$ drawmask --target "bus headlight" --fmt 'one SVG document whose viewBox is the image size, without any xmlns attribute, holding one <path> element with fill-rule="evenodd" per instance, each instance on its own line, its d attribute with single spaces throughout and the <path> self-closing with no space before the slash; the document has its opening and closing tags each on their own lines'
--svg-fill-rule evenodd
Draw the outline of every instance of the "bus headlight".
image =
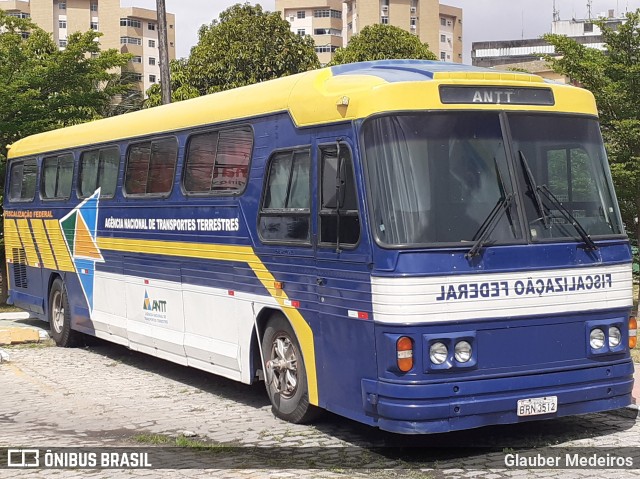
<svg viewBox="0 0 640 479">
<path fill-rule="evenodd" d="M 605 335 L 602 329 L 598 328 L 594 328 L 590 333 L 590 345 L 593 350 L 598 350 L 604 347 L 605 341 Z"/>
<path fill-rule="evenodd" d="M 622 338 L 622 336 L 621 332 L 619 328 L 614 326 L 610 326 L 608 330 L 608 334 L 609 340 L 608 339 L 609 346 L 610 348 L 614 348 L 620 345 Z"/>
<path fill-rule="evenodd" d="M 466 363 L 471 359 L 472 355 L 472 348 L 469 342 L 465 341 L 460 341 L 456 343 L 454 350 L 454 356 L 456 361 L 460 363 Z"/>
<path fill-rule="evenodd" d="M 443 364 L 447 360 L 448 354 L 448 350 L 445 344 L 441 342 L 435 342 L 430 346 L 429 355 L 430 359 L 432 363 L 438 365 Z"/>
</svg>

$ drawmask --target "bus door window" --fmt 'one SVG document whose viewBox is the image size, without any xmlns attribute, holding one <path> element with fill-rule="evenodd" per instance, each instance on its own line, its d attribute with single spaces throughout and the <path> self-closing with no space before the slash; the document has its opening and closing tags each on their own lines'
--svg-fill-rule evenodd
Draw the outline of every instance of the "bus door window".
<svg viewBox="0 0 640 479">
<path fill-rule="evenodd" d="M 10 175 L 9 196 L 9 201 L 23 202 L 32 201 L 35 195 L 36 187 L 37 166 L 35 158 L 17 162 L 12 162 Z"/>
<path fill-rule="evenodd" d="M 320 222 L 319 229 L 319 243 L 324 244 L 354 246 L 360 241 L 360 222 L 358 210 L 355 178 L 353 165 L 349 148 L 341 143 L 338 156 L 338 146 L 325 147 L 321 149 L 321 192 L 319 218 Z"/>
<path fill-rule="evenodd" d="M 74 159 L 72 154 L 65 154 L 60 156 L 48 157 L 43 159 L 41 186 L 42 197 L 46 199 L 66 199 L 70 197 L 71 193 L 73 174 Z"/>
<path fill-rule="evenodd" d="M 274 154 L 270 160 L 267 172 L 267 178 L 261 206 L 259 222 L 259 233 L 262 240 L 266 242 L 293 243 L 310 244 L 310 151 L 308 150 L 285 151 Z"/>
</svg>

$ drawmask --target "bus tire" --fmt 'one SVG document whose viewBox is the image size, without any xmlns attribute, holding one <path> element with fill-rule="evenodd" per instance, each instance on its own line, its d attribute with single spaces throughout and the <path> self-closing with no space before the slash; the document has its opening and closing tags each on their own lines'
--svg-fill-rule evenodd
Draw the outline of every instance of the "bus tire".
<svg viewBox="0 0 640 479">
<path fill-rule="evenodd" d="M 71 329 L 71 314 L 66 289 L 64 283 L 60 278 L 56 278 L 51 287 L 49 295 L 49 302 L 48 317 L 50 324 L 50 334 L 57 346 L 64 347 L 72 347 L 76 345 L 78 341 L 79 333 Z"/>
<path fill-rule="evenodd" d="M 305 366 L 298 340 L 291 326 L 285 317 L 280 313 L 276 313 L 269 320 L 263 336 L 262 349 L 265 368 L 265 386 L 272 405 L 272 411 L 275 416 L 292 423 L 307 423 L 318 417 L 319 409 L 309 403 L 307 378 Z"/>
</svg>

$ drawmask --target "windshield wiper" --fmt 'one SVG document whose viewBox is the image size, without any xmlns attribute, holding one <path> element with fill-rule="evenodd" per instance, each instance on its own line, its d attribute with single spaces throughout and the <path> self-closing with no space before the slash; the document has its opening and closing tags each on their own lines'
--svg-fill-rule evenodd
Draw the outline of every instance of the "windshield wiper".
<svg viewBox="0 0 640 479">
<path fill-rule="evenodd" d="M 527 160 L 522 150 L 518 150 L 523 168 L 525 179 L 530 192 L 531 192 L 545 229 L 549 229 L 549 224 L 546 216 L 544 210 L 544 206 L 538 192 L 539 188 L 536 183 Z"/>
<path fill-rule="evenodd" d="M 509 211 L 513 200 L 513 194 L 509 194 L 499 200 L 481 225 L 474 236 L 475 242 L 469 251 L 465 254 L 465 258 L 469 259 L 477 255 L 480 250 L 486 243 L 487 238 L 495 228 L 504 214 Z"/>
<path fill-rule="evenodd" d="M 576 230 L 587 246 L 588 250 L 597 250 L 598 247 L 577 219 L 573 215 L 553 194 L 546 185 L 537 186 L 537 190 L 543 193 L 546 198 L 554 205 Z"/>
</svg>

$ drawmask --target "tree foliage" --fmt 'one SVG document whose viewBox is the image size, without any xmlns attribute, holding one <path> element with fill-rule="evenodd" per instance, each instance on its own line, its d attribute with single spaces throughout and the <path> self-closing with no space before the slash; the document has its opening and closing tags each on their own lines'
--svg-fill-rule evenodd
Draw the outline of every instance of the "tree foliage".
<svg viewBox="0 0 640 479">
<path fill-rule="evenodd" d="M 0 155 L 6 156 L 6 146 L 25 136 L 61 127 L 84 122 L 101 117 L 101 113 L 108 111 L 113 98 L 130 90 L 130 85 L 118 80 L 120 75 L 112 69 L 125 66 L 130 57 L 114 49 L 102 51 L 96 39 L 102 34 L 93 31 L 72 33 L 69 37 L 66 49 L 60 51 L 49 34 L 27 20 L 8 16 L 0 9 L 0 94 Z M 22 32 L 29 32 L 28 38 L 23 38 Z"/>
<path fill-rule="evenodd" d="M 291 32 L 289 23 L 282 19 L 279 12 L 265 12 L 260 5 L 245 4 L 235 4 L 221 13 L 218 20 L 214 20 L 210 25 L 204 25 L 200 28 L 198 43 L 192 48 L 188 60 L 172 61 L 171 70 L 172 98 L 176 101 L 247 85 L 318 68 L 319 64 L 312 38 L 308 36 L 302 37 Z M 148 92 L 149 98 L 144 106 L 155 106 L 160 104 L 159 87 L 154 85 Z"/>
<path fill-rule="evenodd" d="M 418 37 L 400 28 L 390 25 L 377 24 L 364 27 L 361 32 L 353 36 L 345 48 L 341 48 L 336 51 L 334 58 L 330 65 L 335 65 L 366 61 L 389 59 L 413 59 L 436 60 L 436 56 L 430 51 L 427 43 L 421 43 Z"/>
<path fill-rule="evenodd" d="M 586 47 L 567 37 L 549 34 L 544 36 L 545 40 L 554 46 L 559 57 L 544 57 L 555 71 L 568 77 L 574 82 L 591 91 L 596 98 L 603 135 L 608 151 L 612 174 L 624 221 L 628 232 L 636 241 L 640 241 L 640 226 L 637 221 L 640 204 L 640 10 L 626 14 L 626 22 L 615 30 L 607 27 L 603 21 L 594 21 L 601 29 L 606 51 L 601 51 Z"/>
</svg>

